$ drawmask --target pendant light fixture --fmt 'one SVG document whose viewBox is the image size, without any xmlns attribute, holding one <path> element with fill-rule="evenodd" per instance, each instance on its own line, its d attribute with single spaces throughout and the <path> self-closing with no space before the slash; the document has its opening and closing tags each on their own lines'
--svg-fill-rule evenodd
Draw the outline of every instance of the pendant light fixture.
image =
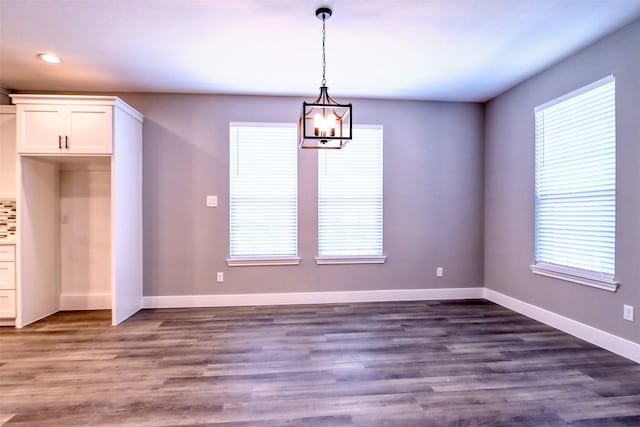
<svg viewBox="0 0 640 427">
<path fill-rule="evenodd" d="M 310 103 L 303 102 L 302 110 L 299 122 L 299 147 L 307 149 L 339 149 L 352 139 L 352 105 L 339 103 L 329 96 L 326 81 L 325 26 L 326 20 L 333 16 L 330 8 L 323 7 L 316 10 L 316 17 L 322 21 L 322 78 L 319 97 Z"/>
</svg>

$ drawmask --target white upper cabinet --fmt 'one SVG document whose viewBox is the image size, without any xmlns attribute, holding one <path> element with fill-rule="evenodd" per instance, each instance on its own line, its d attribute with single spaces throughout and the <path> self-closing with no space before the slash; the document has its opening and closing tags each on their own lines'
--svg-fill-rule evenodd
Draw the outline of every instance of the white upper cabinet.
<svg viewBox="0 0 640 427">
<path fill-rule="evenodd" d="M 69 145 L 67 149 L 71 152 L 92 153 L 112 153 L 112 147 L 113 107 L 109 106 L 72 106 L 67 106 L 66 123 L 65 131 L 69 139 Z"/>
<path fill-rule="evenodd" d="M 8 106 L 2 105 L 0 108 L 0 198 L 15 198 L 16 194 L 16 120 L 15 106 Z"/>
<path fill-rule="evenodd" d="M 23 154 L 111 154 L 112 150 L 114 97 L 70 97 L 34 95 L 11 95 L 17 106 L 17 152 Z"/>
</svg>

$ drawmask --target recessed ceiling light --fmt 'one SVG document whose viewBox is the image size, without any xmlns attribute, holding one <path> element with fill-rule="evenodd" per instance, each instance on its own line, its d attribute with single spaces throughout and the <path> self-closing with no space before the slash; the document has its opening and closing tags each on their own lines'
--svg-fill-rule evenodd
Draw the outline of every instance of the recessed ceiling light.
<svg viewBox="0 0 640 427">
<path fill-rule="evenodd" d="M 41 54 L 38 54 L 38 57 L 44 61 L 49 63 L 56 64 L 60 63 L 61 61 L 58 57 L 52 54 L 43 53 L 39 53 Z"/>
</svg>

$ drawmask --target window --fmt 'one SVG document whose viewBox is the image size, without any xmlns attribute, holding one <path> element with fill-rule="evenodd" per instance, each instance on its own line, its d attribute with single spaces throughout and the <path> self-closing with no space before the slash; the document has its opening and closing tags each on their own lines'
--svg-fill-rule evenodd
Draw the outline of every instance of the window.
<svg viewBox="0 0 640 427">
<path fill-rule="evenodd" d="M 615 265 L 616 172 L 615 95 L 615 80 L 612 75 L 586 87 L 536 108 L 535 113 L 536 164 L 535 173 L 536 214 L 535 261 L 532 272 L 614 291 L 618 284 L 614 281 Z"/>
<path fill-rule="evenodd" d="M 297 154 L 296 127 L 292 124 L 264 124 L 230 123 L 230 258 L 227 262 L 229 266 L 276 264 L 299 264 L 297 256 Z"/>
<path fill-rule="evenodd" d="M 382 263 L 385 259 L 383 253 L 383 126 L 361 126 L 353 128 L 353 140 L 342 150 L 318 150 L 318 256 L 317 260 L 318 264 L 349 263 Z"/>
</svg>

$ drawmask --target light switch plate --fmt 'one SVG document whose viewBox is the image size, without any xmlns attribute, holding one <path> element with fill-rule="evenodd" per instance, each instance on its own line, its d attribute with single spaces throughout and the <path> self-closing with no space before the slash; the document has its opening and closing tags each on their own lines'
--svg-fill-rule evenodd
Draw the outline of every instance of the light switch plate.
<svg viewBox="0 0 640 427">
<path fill-rule="evenodd" d="M 634 320 L 634 307 L 629 305 L 623 305 L 623 317 L 625 320 L 633 322 Z"/>
<path fill-rule="evenodd" d="M 217 196 L 213 195 L 207 195 L 206 198 L 206 206 L 209 207 L 217 207 L 218 201 Z"/>
</svg>

